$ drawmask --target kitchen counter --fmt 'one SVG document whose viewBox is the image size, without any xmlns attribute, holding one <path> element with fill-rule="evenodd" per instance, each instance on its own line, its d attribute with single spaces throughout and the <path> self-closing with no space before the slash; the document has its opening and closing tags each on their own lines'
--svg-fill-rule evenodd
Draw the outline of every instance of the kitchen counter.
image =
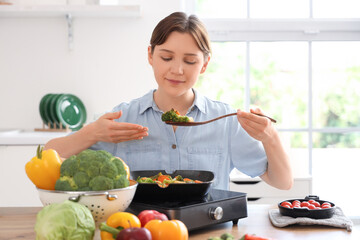
<svg viewBox="0 0 360 240">
<path fill-rule="evenodd" d="M 274 206 L 266 205 L 254 205 L 248 204 L 248 217 L 239 220 L 238 224 L 234 226 L 231 222 L 216 225 L 199 230 L 191 231 L 189 239 L 192 240 L 206 240 L 210 237 L 219 236 L 223 233 L 228 232 L 234 235 L 237 240 L 246 233 L 253 234 L 264 237 L 281 240 L 282 239 L 320 240 L 339 239 L 343 240 L 350 239 L 360 239 L 360 225 L 358 224 L 354 225 L 352 232 L 348 232 L 344 229 L 321 226 L 291 226 L 284 228 L 277 228 L 272 225 L 269 219 L 268 214 L 269 209 L 274 208 Z M 36 214 L 42 208 L 36 207 L 2 207 L 0 210 L 0 240 L 10 239 L 14 240 L 18 239 L 27 240 L 31 240 L 35 239 L 34 227 L 36 220 Z"/>
<path fill-rule="evenodd" d="M 34 131 L 30 131 L 15 129 L 0 129 L 0 146 L 3 145 L 9 146 L 12 145 L 39 145 L 39 144 L 43 145 L 48 141 L 51 139 L 68 135 L 71 132 L 52 132 Z"/>
</svg>

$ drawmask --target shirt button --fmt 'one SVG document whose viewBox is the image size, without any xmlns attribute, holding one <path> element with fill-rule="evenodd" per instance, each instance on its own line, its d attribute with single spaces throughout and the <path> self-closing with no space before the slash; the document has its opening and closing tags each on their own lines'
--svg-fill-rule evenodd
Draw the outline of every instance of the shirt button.
<svg viewBox="0 0 360 240">
<path fill-rule="evenodd" d="M 172 147 L 172 149 L 176 149 L 176 144 L 173 144 Z"/>
</svg>

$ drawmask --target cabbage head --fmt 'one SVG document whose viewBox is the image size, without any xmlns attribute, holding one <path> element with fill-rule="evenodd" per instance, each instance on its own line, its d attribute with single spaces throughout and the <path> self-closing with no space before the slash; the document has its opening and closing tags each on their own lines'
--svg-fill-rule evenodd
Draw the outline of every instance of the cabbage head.
<svg viewBox="0 0 360 240">
<path fill-rule="evenodd" d="M 62 203 L 53 203 L 44 207 L 37 215 L 35 227 L 36 236 L 36 240 L 60 240 L 64 239 L 69 240 L 92 240 L 94 235 L 95 227 L 95 222 L 92 215 L 90 210 L 83 205 L 67 200 Z"/>
</svg>

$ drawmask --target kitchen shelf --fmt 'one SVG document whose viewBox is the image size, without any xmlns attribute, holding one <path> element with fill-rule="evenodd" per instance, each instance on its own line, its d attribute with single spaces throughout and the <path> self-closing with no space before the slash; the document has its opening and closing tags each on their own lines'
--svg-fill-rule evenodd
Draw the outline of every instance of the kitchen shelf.
<svg viewBox="0 0 360 240">
<path fill-rule="evenodd" d="M 85 17 L 128 18 L 137 18 L 141 16 L 141 7 L 138 1 L 119 0 L 119 4 L 115 5 L 45 5 L 0 5 L 0 18 L 44 18 L 61 17 L 65 19 L 67 23 L 68 29 L 68 48 L 70 51 L 73 50 L 73 19 L 79 17 Z"/>
<path fill-rule="evenodd" d="M 131 4 L 109 5 L 38 5 L 34 6 L 30 5 L 17 6 L 13 5 L 0 5 L 0 17 L 12 18 L 29 17 L 35 18 L 48 17 L 65 17 L 66 15 L 70 15 L 74 17 L 140 17 L 141 12 L 140 5 L 136 3 Z"/>
</svg>

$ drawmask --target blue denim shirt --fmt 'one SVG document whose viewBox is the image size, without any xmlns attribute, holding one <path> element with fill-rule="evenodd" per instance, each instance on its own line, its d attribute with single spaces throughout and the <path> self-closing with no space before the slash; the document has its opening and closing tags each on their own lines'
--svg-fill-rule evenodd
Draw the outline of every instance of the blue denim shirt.
<svg viewBox="0 0 360 240">
<path fill-rule="evenodd" d="M 264 173 L 267 167 L 267 158 L 261 142 L 254 139 L 247 134 L 238 122 L 236 116 L 229 117 L 204 125 L 189 127 L 178 127 L 174 133 L 172 126 L 164 123 L 161 119 L 162 111 L 158 108 L 153 99 L 153 89 L 145 95 L 128 103 L 122 103 L 114 108 L 113 111 L 123 110 L 123 115 L 116 121 L 135 123 L 147 127 L 149 135 L 143 139 L 117 143 L 98 142 L 90 148 L 97 150 L 102 149 L 122 158 L 129 166 L 131 171 L 138 170 L 165 170 L 170 173 L 176 170 L 207 170 L 215 173 L 213 188 L 229 189 L 229 174 L 234 167 L 252 177 L 258 176 Z M 188 111 L 187 116 L 191 117 L 196 121 L 205 121 L 226 114 L 236 112 L 228 104 L 211 100 L 195 91 L 195 100 L 192 107 Z"/>
</svg>

